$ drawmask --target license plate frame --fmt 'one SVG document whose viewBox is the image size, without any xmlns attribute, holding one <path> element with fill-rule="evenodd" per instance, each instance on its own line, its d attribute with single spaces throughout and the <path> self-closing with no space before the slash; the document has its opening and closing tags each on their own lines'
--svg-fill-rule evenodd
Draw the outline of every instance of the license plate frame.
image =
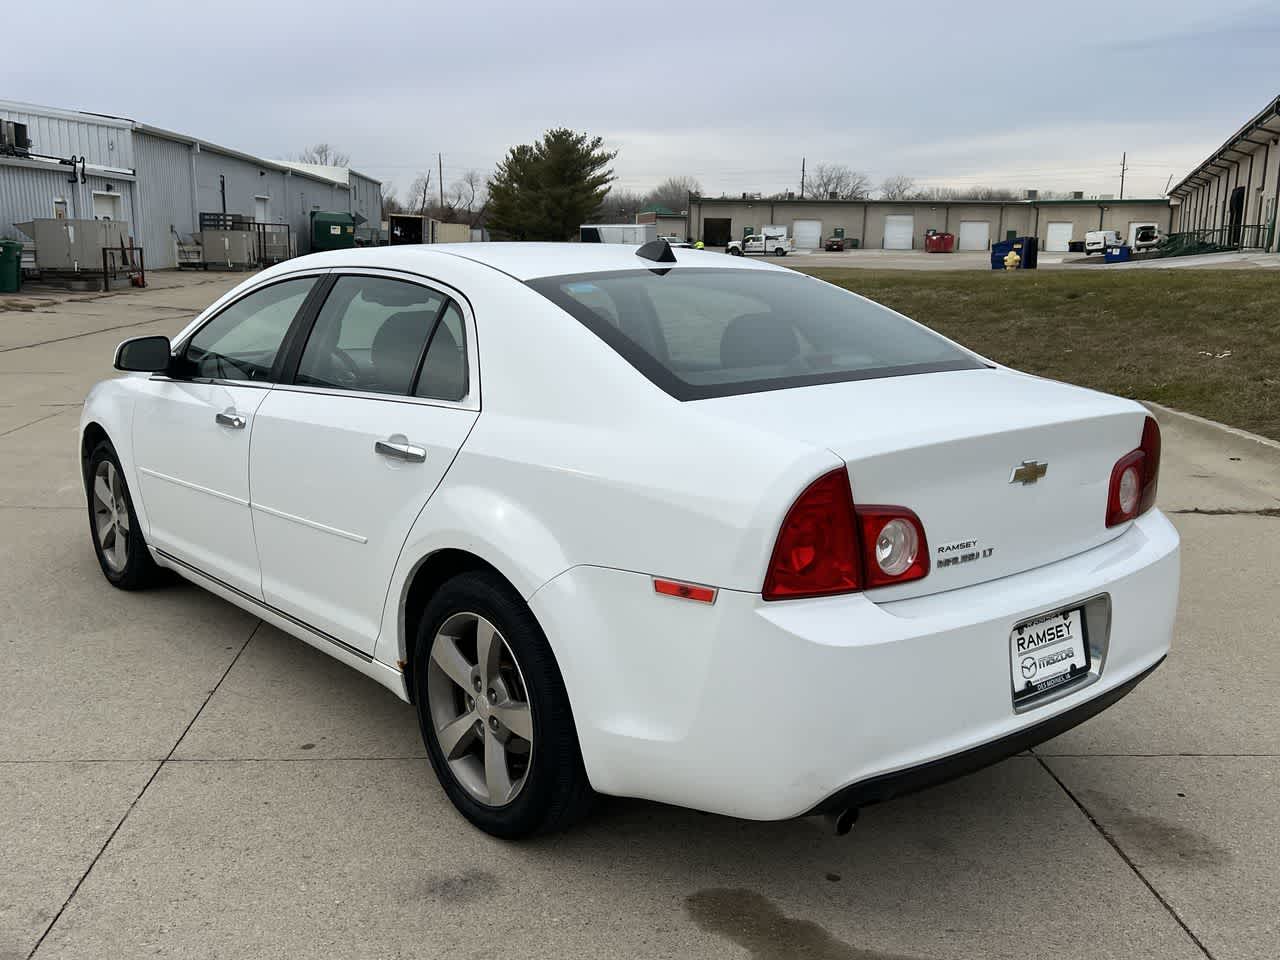
<svg viewBox="0 0 1280 960">
<path fill-rule="evenodd" d="M 1009 635 L 1010 672 L 1014 708 L 1021 708 L 1040 699 L 1060 693 L 1090 676 L 1092 661 L 1085 601 L 1025 618 L 1014 625 Z"/>
</svg>

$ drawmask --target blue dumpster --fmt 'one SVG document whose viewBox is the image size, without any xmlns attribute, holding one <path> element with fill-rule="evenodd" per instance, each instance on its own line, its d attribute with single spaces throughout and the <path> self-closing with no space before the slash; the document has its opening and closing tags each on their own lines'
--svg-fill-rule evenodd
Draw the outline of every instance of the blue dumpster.
<svg viewBox="0 0 1280 960">
<path fill-rule="evenodd" d="M 1108 246 L 1104 252 L 1104 260 L 1106 263 L 1127 262 L 1131 260 L 1131 249 L 1129 245 Z"/>
</svg>

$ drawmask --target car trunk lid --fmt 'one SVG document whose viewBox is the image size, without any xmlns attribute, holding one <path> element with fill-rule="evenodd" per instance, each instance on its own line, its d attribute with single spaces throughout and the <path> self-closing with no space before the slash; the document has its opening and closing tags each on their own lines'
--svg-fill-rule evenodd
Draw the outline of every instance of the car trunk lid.
<svg viewBox="0 0 1280 960">
<path fill-rule="evenodd" d="M 1098 546 L 1120 534 L 1125 527 L 1105 527 L 1109 475 L 1116 460 L 1139 445 L 1145 411 L 1130 401 L 1001 369 L 984 369 L 867 380 L 753 394 L 698 402 L 707 411 L 826 447 L 846 462 L 855 505 L 885 504 L 909 507 L 920 517 L 929 544 L 931 571 L 922 580 L 867 591 L 877 602 L 918 596 L 987 581 L 1047 564 Z"/>
</svg>

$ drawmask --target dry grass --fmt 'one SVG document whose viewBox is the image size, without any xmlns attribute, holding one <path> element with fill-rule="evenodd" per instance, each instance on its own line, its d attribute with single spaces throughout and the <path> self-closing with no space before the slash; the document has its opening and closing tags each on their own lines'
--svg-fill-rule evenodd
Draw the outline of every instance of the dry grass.
<svg viewBox="0 0 1280 960">
<path fill-rule="evenodd" d="M 1280 438 L 1280 275 L 1267 271 L 1128 270 L 1109 272 L 1086 270 L 1003 273 L 971 271 L 937 272 L 812 269 L 806 271 L 890 306 L 989 357 L 1025 371 L 1138 399 L 1151 400 L 1274 438 Z"/>
</svg>

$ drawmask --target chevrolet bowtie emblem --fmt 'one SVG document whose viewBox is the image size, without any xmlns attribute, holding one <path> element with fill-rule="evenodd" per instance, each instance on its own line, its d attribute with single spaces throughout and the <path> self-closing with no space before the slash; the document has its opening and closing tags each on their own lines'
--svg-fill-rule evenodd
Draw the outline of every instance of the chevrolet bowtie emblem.
<svg viewBox="0 0 1280 960">
<path fill-rule="evenodd" d="M 1033 484 L 1046 475 L 1048 463 L 1031 460 L 1024 460 L 1021 464 L 1013 468 L 1009 483 Z"/>
</svg>

